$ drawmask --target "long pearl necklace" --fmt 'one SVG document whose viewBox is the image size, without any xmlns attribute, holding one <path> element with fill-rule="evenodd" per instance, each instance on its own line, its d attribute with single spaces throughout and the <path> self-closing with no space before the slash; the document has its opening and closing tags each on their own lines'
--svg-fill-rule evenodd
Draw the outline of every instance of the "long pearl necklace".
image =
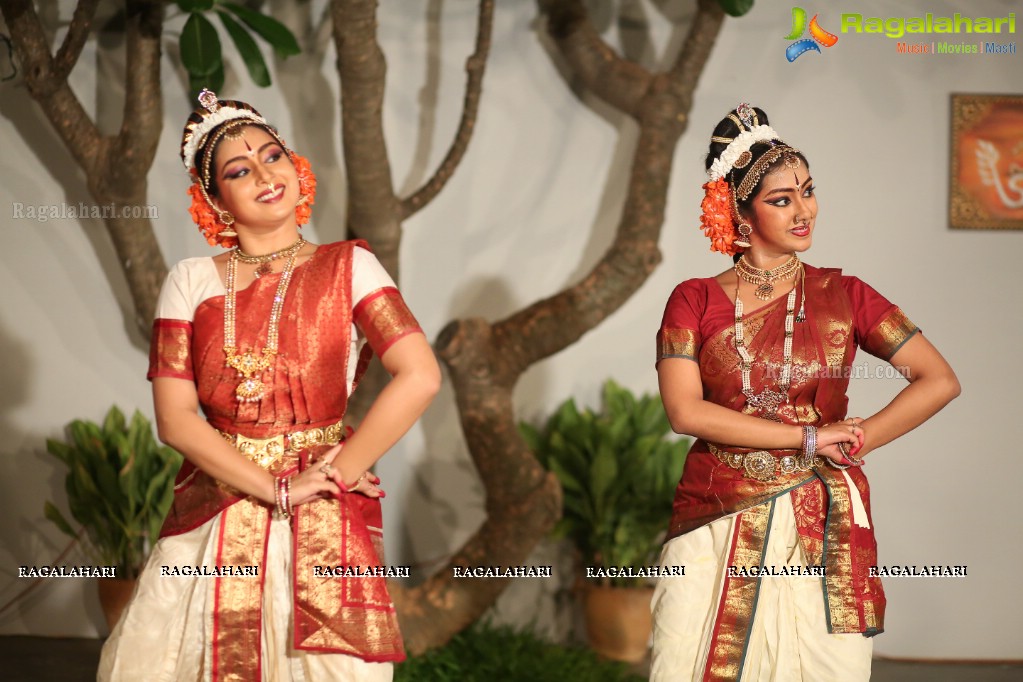
<svg viewBox="0 0 1023 682">
<path fill-rule="evenodd" d="M 794 283 L 786 301 L 785 334 L 783 353 L 783 365 L 777 392 L 766 388 L 758 394 L 754 393 L 751 384 L 751 372 L 753 360 L 744 342 L 743 305 L 739 295 L 739 284 L 737 280 L 735 296 L 734 335 L 736 349 L 741 359 L 742 391 L 746 397 L 749 405 L 760 410 L 768 420 L 779 421 L 777 413 L 780 406 L 789 400 L 788 392 L 791 384 L 792 354 L 797 287 Z"/>
<path fill-rule="evenodd" d="M 266 387 L 261 378 L 264 372 L 272 366 L 276 358 L 278 342 L 278 328 L 286 292 L 294 270 L 297 255 L 306 242 L 302 239 L 283 251 L 288 257 L 275 294 L 270 316 L 266 346 L 260 351 L 253 350 L 242 353 L 237 352 L 235 333 L 236 303 L 236 290 L 235 286 L 238 261 L 242 259 L 238 251 L 233 252 L 227 266 L 224 326 L 226 365 L 236 370 L 241 380 L 235 391 L 236 399 L 240 402 L 257 402 L 263 398 Z"/>
</svg>

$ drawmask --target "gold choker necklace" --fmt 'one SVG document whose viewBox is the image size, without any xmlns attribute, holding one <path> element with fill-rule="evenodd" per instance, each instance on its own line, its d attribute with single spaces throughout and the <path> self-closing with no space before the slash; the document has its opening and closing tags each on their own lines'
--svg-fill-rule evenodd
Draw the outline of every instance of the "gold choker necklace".
<svg viewBox="0 0 1023 682">
<path fill-rule="evenodd" d="M 780 266 L 772 269 L 761 269 L 749 264 L 743 256 L 736 262 L 734 268 L 739 278 L 756 286 L 755 294 L 758 299 L 766 301 L 771 299 L 774 293 L 774 282 L 791 278 L 799 271 L 800 261 L 794 253 L 790 259 Z"/>
<path fill-rule="evenodd" d="M 252 255 L 246 254 L 239 248 L 234 251 L 239 261 L 248 264 L 254 264 L 258 265 L 254 273 L 254 277 L 258 278 L 271 272 L 271 263 L 276 260 L 283 257 L 291 257 L 293 252 L 297 253 L 306 243 L 305 239 L 300 237 L 296 242 L 280 250 L 264 255 Z"/>
<path fill-rule="evenodd" d="M 233 252 L 227 264 L 227 270 L 224 321 L 224 350 L 226 357 L 226 365 L 236 370 L 241 380 L 235 391 L 236 399 L 241 402 L 258 402 L 263 398 L 266 387 L 261 378 L 264 372 L 272 367 L 277 355 L 279 321 L 281 317 L 285 295 L 294 270 L 296 257 L 305 241 L 301 240 L 281 253 L 289 255 L 275 294 L 270 316 L 266 345 L 260 352 L 255 349 L 239 354 L 236 346 L 235 331 L 236 305 L 236 290 L 235 286 L 238 260 L 243 260 L 243 255 L 238 251 Z"/>
</svg>

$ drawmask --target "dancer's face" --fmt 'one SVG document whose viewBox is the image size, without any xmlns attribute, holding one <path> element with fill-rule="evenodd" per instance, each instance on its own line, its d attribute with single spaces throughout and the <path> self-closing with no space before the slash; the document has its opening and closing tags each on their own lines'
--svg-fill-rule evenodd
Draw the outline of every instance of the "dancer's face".
<svg viewBox="0 0 1023 682">
<path fill-rule="evenodd" d="M 299 186 L 297 173 L 287 154 L 274 137 L 260 127 L 247 125 L 239 130 L 237 135 L 225 135 L 218 146 L 213 161 L 218 196 L 214 199 L 219 207 L 233 214 L 238 224 L 246 226 L 278 225 L 294 218 L 296 205 L 299 199 Z"/>
<path fill-rule="evenodd" d="M 758 192 L 754 197 L 746 214 L 753 231 L 750 242 L 752 250 L 759 250 L 768 257 L 806 251 L 810 247 L 818 208 L 811 176 L 805 163 L 801 162 L 793 168 L 783 163 L 779 168 L 764 175 Z"/>
</svg>

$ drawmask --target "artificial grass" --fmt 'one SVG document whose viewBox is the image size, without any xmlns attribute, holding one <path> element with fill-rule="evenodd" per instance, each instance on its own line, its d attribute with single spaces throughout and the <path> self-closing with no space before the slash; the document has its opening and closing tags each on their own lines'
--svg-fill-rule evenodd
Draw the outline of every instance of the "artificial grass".
<svg viewBox="0 0 1023 682">
<path fill-rule="evenodd" d="M 630 673 L 625 664 L 600 660 L 591 649 L 561 646 L 546 641 L 530 631 L 519 631 L 509 626 L 494 627 L 484 624 L 477 624 L 456 636 L 445 646 L 399 664 L 395 668 L 394 682 L 640 682 L 646 678 Z"/>
</svg>

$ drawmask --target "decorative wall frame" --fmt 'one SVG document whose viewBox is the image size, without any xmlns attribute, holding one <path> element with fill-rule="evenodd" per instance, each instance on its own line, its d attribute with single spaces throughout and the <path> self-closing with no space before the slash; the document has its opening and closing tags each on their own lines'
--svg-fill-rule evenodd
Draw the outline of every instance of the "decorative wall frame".
<svg viewBox="0 0 1023 682">
<path fill-rule="evenodd" d="M 1023 229 L 1023 95 L 951 94 L 951 149 L 949 207 L 949 226 L 954 229 Z"/>
</svg>

